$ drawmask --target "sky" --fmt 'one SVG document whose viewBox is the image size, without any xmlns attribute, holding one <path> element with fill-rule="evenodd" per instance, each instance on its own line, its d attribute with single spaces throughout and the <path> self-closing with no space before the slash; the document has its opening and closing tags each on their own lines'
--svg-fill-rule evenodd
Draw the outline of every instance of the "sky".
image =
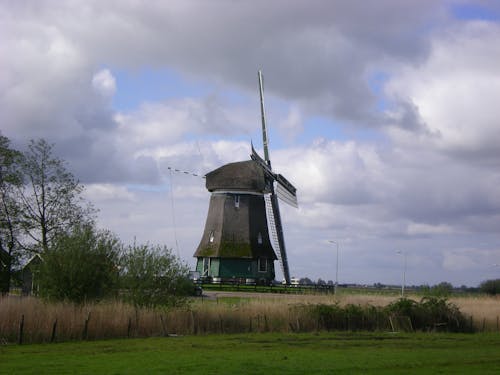
<svg viewBox="0 0 500 375">
<path fill-rule="evenodd" d="M 434 0 L 324 1 L 320 0 L 228 1 L 206 1 L 0 0 L 0 131 L 20 150 L 32 139 L 44 138 L 55 145 L 55 152 L 86 188 L 85 197 L 99 209 L 98 225 L 117 234 L 125 242 L 164 244 L 194 269 L 194 253 L 203 232 L 210 197 L 203 178 L 172 171 L 169 167 L 202 175 L 227 163 L 250 159 L 251 142 L 261 151 L 262 145 L 257 71 L 262 68 L 272 168 L 298 187 L 299 209 L 281 205 L 291 276 L 335 281 L 337 242 L 339 253 L 339 283 L 400 284 L 404 272 L 407 285 L 436 284 L 445 280 L 455 285 L 477 286 L 483 279 L 500 278 L 500 215 L 500 106 L 495 98 L 500 92 L 500 3 L 496 1 Z"/>
</svg>

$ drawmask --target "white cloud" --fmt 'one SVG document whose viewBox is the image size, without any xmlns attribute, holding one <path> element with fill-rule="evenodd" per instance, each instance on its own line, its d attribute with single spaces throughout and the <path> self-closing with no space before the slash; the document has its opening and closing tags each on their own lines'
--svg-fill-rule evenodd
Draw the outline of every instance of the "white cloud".
<svg viewBox="0 0 500 375">
<path fill-rule="evenodd" d="M 92 84 L 95 90 L 105 98 L 111 98 L 115 94 L 116 88 L 116 83 L 114 77 L 108 69 L 102 69 L 93 76 L 92 80 Z"/>
<path fill-rule="evenodd" d="M 409 223 L 407 229 L 408 235 L 426 235 L 447 234 L 453 232 L 452 228 L 448 225 L 433 225 L 418 223 Z"/>
<path fill-rule="evenodd" d="M 285 139 L 289 142 L 293 141 L 299 134 L 303 132 L 303 121 L 301 112 L 299 108 L 295 106 L 292 106 L 289 111 L 287 117 L 280 121 L 278 125 L 280 132 Z"/>
<path fill-rule="evenodd" d="M 307 202 L 320 201 L 343 205 L 351 205 L 371 203 L 379 200 L 385 194 L 384 165 L 374 147 L 370 145 L 364 145 L 353 142 L 339 142 L 320 140 L 307 147 L 289 149 L 279 153 L 275 153 L 274 163 L 276 170 L 283 174 L 298 187 L 301 200 Z"/>
<path fill-rule="evenodd" d="M 85 194 L 88 199 L 93 202 L 99 203 L 105 201 L 134 201 L 135 197 L 133 193 L 129 191 L 126 187 L 118 185 L 110 184 L 87 184 L 85 190 Z"/>
<path fill-rule="evenodd" d="M 435 146 L 445 151 L 483 155 L 498 154 L 498 145 L 500 141 L 500 125 L 497 120 L 500 116 L 500 107 L 495 103 L 500 94 L 500 68 L 496 62 L 500 59 L 500 48 L 498 42 L 500 35 L 500 25 L 483 22 L 471 22 L 456 27 L 434 38 L 429 59 L 422 64 L 414 67 L 405 66 L 401 71 L 393 76 L 387 86 L 387 93 L 397 100 L 410 100 L 428 131 L 427 142 L 433 142 Z M 401 134 L 393 133 L 397 142 Z"/>
</svg>

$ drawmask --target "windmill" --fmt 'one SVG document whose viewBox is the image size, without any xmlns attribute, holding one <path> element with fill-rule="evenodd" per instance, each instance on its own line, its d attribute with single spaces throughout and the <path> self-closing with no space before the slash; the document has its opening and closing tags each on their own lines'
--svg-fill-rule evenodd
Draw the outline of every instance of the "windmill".
<svg viewBox="0 0 500 375">
<path fill-rule="evenodd" d="M 206 174 L 206 189 L 211 192 L 210 204 L 204 231 L 199 245 L 194 255 L 197 259 L 196 269 L 203 278 L 211 278 L 214 282 L 228 280 L 243 279 L 248 283 L 269 283 L 275 279 L 274 262 L 277 258 L 280 262 L 285 282 L 290 285 L 290 275 L 279 206 L 278 198 L 297 208 L 296 188 L 283 176 L 273 172 L 269 156 L 267 128 L 265 114 L 262 75 L 260 70 L 258 74 L 259 82 L 264 159 L 257 153 L 252 144 L 251 160 L 227 164 Z"/>
</svg>

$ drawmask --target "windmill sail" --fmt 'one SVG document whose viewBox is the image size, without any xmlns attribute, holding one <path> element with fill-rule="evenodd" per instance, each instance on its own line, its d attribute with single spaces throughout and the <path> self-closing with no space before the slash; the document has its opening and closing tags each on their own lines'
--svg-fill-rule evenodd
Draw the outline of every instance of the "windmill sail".
<svg viewBox="0 0 500 375">
<path fill-rule="evenodd" d="M 265 117 L 262 76 L 260 69 L 258 73 L 262 121 L 262 128 L 264 152 L 264 160 L 260 157 L 252 146 L 252 153 L 251 158 L 261 165 L 266 175 L 268 182 L 270 194 L 269 201 L 271 210 L 268 209 L 268 220 L 272 235 L 277 239 L 277 251 L 286 284 L 290 284 L 290 275 L 281 219 L 278 198 L 279 198 L 297 208 L 296 188 L 285 178 L 282 175 L 273 173 L 271 167 L 271 162 L 269 156 L 267 127 Z"/>
<path fill-rule="evenodd" d="M 276 178 L 277 183 L 276 186 L 276 192 L 279 199 L 292 206 L 298 209 L 298 202 L 296 194 L 296 188 L 281 175 L 277 173 Z"/>
<path fill-rule="evenodd" d="M 269 154 L 268 149 L 268 138 L 266 122 L 265 113 L 264 101 L 263 86 L 263 79 L 261 70 L 258 71 L 259 85 L 260 101 L 261 113 L 262 129 L 263 139 L 264 155 L 265 161 L 269 166 L 270 167 L 271 166 Z"/>
</svg>

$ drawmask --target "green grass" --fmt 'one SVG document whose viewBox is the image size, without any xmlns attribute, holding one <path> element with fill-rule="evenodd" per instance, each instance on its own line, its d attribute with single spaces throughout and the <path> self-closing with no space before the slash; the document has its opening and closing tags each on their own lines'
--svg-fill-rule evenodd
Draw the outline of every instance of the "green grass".
<svg viewBox="0 0 500 375">
<path fill-rule="evenodd" d="M 259 334 L 192 336 L 179 337 L 43 344 L 20 346 L 0 346 L 0 374 L 135 374 L 142 373 L 195 374 L 332 374 L 433 374 L 437 373 L 456 374 L 497 374 L 500 367 L 500 334 L 401 334 L 379 333 L 321 333 L 317 334 Z"/>
</svg>

